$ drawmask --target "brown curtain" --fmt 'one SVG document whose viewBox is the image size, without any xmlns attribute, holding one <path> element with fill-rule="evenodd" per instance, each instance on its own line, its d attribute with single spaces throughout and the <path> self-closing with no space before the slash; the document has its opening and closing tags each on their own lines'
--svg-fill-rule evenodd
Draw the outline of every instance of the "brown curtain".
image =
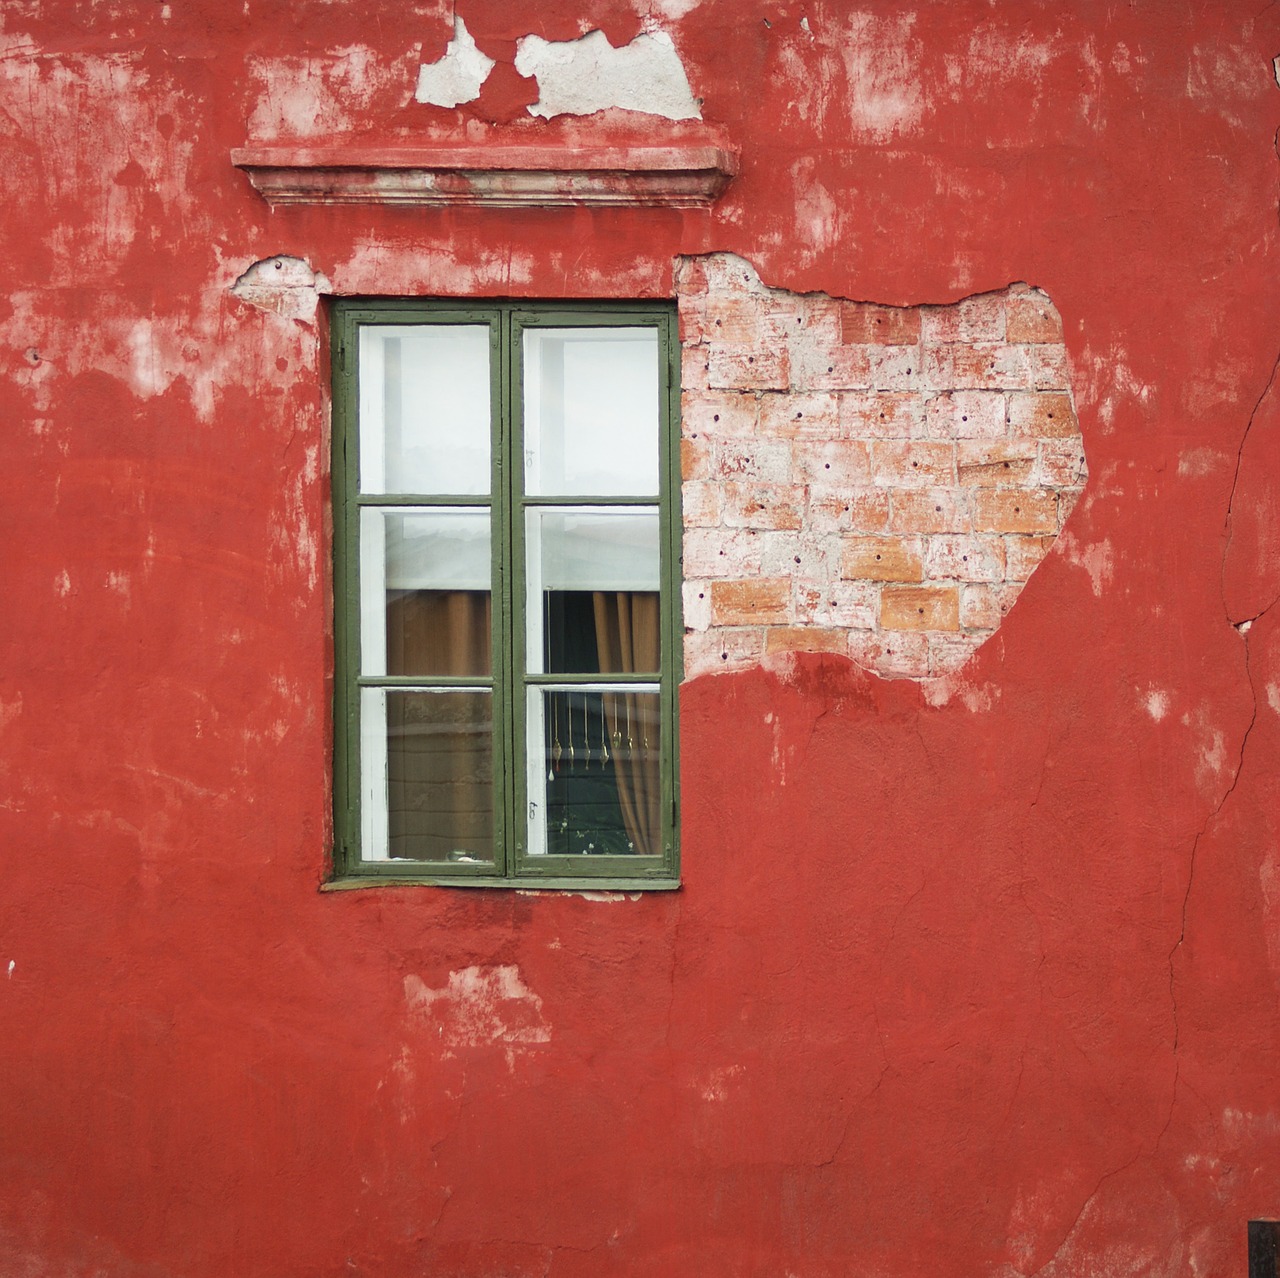
<svg viewBox="0 0 1280 1278">
<path fill-rule="evenodd" d="M 614 742 L 613 759 L 624 825 L 639 855 L 658 855 L 661 851 L 661 722 L 654 693 L 603 693 L 603 700 L 608 728 Z M 623 673 L 658 673 L 660 666 L 660 596 L 651 592 L 593 592 L 593 601 L 600 671 Z"/>
<path fill-rule="evenodd" d="M 390 856 L 436 861 L 464 854 L 488 861 L 493 855 L 492 696 L 485 692 L 392 693 L 387 697 Z M 488 676 L 491 666 L 491 597 L 488 592 L 421 590 L 387 599 L 387 671 L 394 675 Z"/>
</svg>

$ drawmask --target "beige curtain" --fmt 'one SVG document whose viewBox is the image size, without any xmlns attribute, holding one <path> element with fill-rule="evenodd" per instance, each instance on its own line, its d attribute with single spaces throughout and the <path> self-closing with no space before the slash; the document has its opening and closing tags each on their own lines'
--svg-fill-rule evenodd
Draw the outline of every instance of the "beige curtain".
<svg viewBox="0 0 1280 1278">
<path fill-rule="evenodd" d="M 651 693 L 606 693 L 602 696 L 608 728 L 614 743 L 613 760 L 623 818 L 627 833 L 639 855 L 658 855 L 661 851 L 661 742 L 657 698 Z M 660 596 L 653 592 L 594 592 L 593 597 L 599 667 L 602 672 L 634 673 L 658 673 L 660 665 Z"/>
<path fill-rule="evenodd" d="M 463 854 L 486 860 L 493 857 L 492 696 L 470 692 L 389 693 L 387 709 L 388 731 L 389 832 L 390 856 L 436 861 Z M 491 667 L 491 597 L 488 592 L 422 590 L 389 599 L 387 606 L 387 668 L 389 674 L 487 676 Z"/>
</svg>

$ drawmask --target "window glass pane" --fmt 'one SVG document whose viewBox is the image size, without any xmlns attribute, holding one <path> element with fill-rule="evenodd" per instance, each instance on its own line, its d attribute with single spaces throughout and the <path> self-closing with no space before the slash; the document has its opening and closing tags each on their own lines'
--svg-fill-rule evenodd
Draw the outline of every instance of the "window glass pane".
<svg viewBox="0 0 1280 1278">
<path fill-rule="evenodd" d="M 659 343 L 653 328 L 547 329 L 524 329 L 524 413 L 526 492 L 535 495 L 657 495 L 659 488 Z"/>
<path fill-rule="evenodd" d="M 494 856 L 492 695 L 487 691 L 390 691 L 383 689 L 362 690 L 362 716 L 383 733 L 380 740 L 363 730 L 362 766 L 384 813 L 385 834 L 381 842 L 366 822 L 365 860 L 406 859 L 453 863 L 492 862 Z"/>
<path fill-rule="evenodd" d="M 534 673 L 656 673 L 660 667 L 659 578 L 659 523 L 656 509 L 566 511 L 554 509 L 526 510 L 526 577 L 529 670 Z"/>
<path fill-rule="evenodd" d="M 360 488 L 364 493 L 487 494 L 490 486 L 490 329 L 483 325 L 363 326 L 360 330 Z"/>
<path fill-rule="evenodd" d="M 488 510 L 454 509 L 403 511 L 364 507 L 361 511 L 362 569 L 361 578 L 363 674 L 370 675 L 404 675 L 487 676 L 491 670 L 490 518 Z"/>
<path fill-rule="evenodd" d="M 531 689 L 529 793 L 542 799 L 531 804 L 530 846 L 535 855 L 587 856 L 600 855 L 659 855 L 661 851 L 660 759 L 661 755 L 660 700 L 657 690 L 629 688 L 625 690 Z"/>
</svg>

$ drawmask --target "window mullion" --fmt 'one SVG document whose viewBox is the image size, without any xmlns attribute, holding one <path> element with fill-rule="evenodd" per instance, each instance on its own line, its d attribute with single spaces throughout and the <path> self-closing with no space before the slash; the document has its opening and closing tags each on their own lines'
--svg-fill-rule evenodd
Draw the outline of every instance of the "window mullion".
<svg viewBox="0 0 1280 1278">
<path fill-rule="evenodd" d="M 501 309 L 501 455 L 505 470 L 499 502 L 501 507 L 501 540 L 504 565 L 502 596 L 504 635 L 502 658 L 504 689 L 504 734 L 502 768 L 504 778 L 505 874 L 513 877 L 527 838 L 523 814 L 523 694 L 522 677 L 523 617 L 520 601 L 523 584 L 523 542 L 519 534 L 522 448 L 522 435 L 518 410 L 518 357 L 514 347 L 515 335 L 512 310 L 509 306 Z"/>
</svg>

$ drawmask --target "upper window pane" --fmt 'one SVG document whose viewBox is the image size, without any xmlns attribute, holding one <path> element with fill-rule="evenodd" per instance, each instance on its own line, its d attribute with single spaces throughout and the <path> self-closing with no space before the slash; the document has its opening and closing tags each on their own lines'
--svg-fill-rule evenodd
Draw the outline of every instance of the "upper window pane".
<svg viewBox="0 0 1280 1278">
<path fill-rule="evenodd" d="M 526 328 L 523 333 L 525 462 L 526 494 L 555 496 L 653 496 L 659 492 L 659 342 L 655 328 Z"/>
<path fill-rule="evenodd" d="M 400 326 L 367 325 L 360 328 L 360 488 L 363 493 L 449 494 L 486 495 L 490 488 L 490 329 L 484 325 L 434 325 Z"/>
</svg>

